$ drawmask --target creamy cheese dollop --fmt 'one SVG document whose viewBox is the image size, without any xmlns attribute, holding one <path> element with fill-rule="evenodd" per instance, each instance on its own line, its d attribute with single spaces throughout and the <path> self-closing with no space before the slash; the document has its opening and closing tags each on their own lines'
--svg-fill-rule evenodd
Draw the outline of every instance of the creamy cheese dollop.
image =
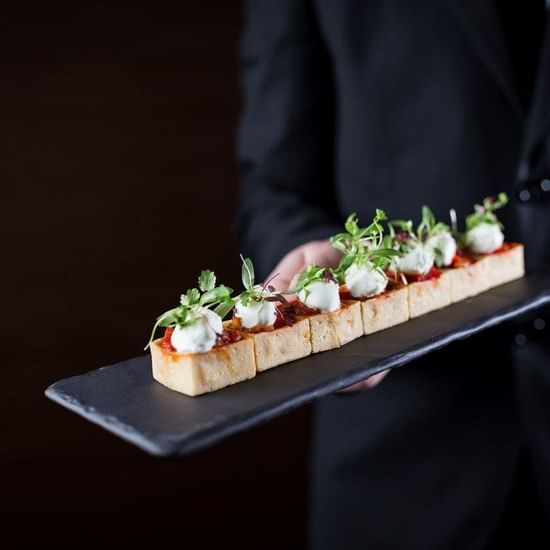
<svg viewBox="0 0 550 550">
<path fill-rule="evenodd" d="M 388 281 L 387 277 L 378 270 L 367 266 L 363 266 L 352 264 L 345 272 L 344 276 L 345 280 L 345 284 L 352 296 L 358 298 L 370 297 L 382 293 L 386 288 Z"/>
<path fill-rule="evenodd" d="M 171 336 L 171 344 L 178 353 L 201 353 L 206 352 L 212 349 L 216 342 L 217 335 L 223 333 L 223 326 L 221 317 L 214 312 L 206 308 L 200 309 L 200 317 L 191 324 L 183 327 L 176 326 Z"/>
<path fill-rule="evenodd" d="M 405 255 L 396 258 L 396 267 L 403 273 L 413 275 L 426 275 L 434 265 L 434 254 L 432 248 L 421 243 L 416 243 Z"/>
<path fill-rule="evenodd" d="M 432 249 L 434 253 L 436 265 L 440 267 L 450 266 L 456 253 L 457 247 L 456 242 L 452 235 L 447 231 L 441 231 L 432 236 L 427 240 L 426 245 Z M 434 252 L 436 248 L 440 253 L 439 255 Z"/>
<path fill-rule="evenodd" d="M 498 224 L 482 223 L 471 229 L 466 232 L 466 243 L 471 252 L 478 254 L 489 254 L 501 247 L 504 241 L 504 236 Z"/>
<path fill-rule="evenodd" d="M 271 326 L 275 323 L 276 317 L 276 303 L 269 301 L 254 302 L 252 301 L 245 305 L 244 306 L 240 300 L 235 304 L 235 316 L 241 320 L 241 323 L 244 328 L 251 328 L 259 326 Z"/>
<path fill-rule="evenodd" d="M 325 312 L 330 312 L 338 310 L 340 306 L 339 285 L 334 281 L 316 281 L 309 284 L 306 289 L 299 290 L 298 297 L 300 301 L 309 307 L 319 309 Z"/>
</svg>

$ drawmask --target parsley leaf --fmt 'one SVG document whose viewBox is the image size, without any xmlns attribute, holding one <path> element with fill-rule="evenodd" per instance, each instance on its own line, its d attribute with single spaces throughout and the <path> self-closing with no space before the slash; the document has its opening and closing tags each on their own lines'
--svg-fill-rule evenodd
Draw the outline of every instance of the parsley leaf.
<svg viewBox="0 0 550 550">
<path fill-rule="evenodd" d="M 200 275 L 198 283 L 200 290 L 204 292 L 212 290 L 215 286 L 216 282 L 216 277 L 214 273 L 210 270 L 203 270 Z"/>
<path fill-rule="evenodd" d="M 202 317 L 205 308 L 212 309 L 222 318 L 230 312 L 234 305 L 234 299 L 231 297 L 232 289 L 224 285 L 215 286 L 216 280 L 215 274 L 209 270 L 204 270 L 200 275 L 198 279 L 198 283 L 200 290 L 196 288 L 189 289 L 186 293 L 180 296 L 180 305 L 160 315 L 155 322 L 150 338 L 145 348 L 146 349 L 150 346 L 158 329 L 162 327 L 166 328 L 181 327 L 189 326 Z"/>
</svg>

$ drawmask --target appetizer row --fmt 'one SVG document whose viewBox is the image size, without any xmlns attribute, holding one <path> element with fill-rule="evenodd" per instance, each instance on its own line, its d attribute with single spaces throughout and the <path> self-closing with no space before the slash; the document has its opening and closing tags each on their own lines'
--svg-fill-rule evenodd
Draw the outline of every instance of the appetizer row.
<svg viewBox="0 0 550 550">
<path fill-rule="evenodd" d="M 344 231 L 331 238 L 331 243 L 341 254 L 341 260 L 336 270 L 310 264 L 299 274 L 292 289 L 279 291 L 269 284 L 256 284 L 252 260 L 242 258 L 242 279 L 244 290 L 234 298 L 232 289 L 217 283 L 214 273 L 208 270 L 202 272 L 198 280 L 198 286 L 181 295 L 179 306 L 164 313 L 156 321 L 148 346 L 151 350 L 153 376 L 161 384 L 190 396 L 200 395 L 254 377 L 257 373 L 311 354 L 339 347 L 359 337 L 385 329 L 523 276 L 524 272 L 523 248 L 522 244 L 505 242 L 502 225 L 494 212 L 507 203 L 507 196 L 502 193 L 495 198 L 487 198 L 465 219 L 466 231 L 458 233 L 455 213 L 451 210 L 451 226 L 438 222 L 430 209 L 424 205 L 420 224 L 416 227 L 408 220 L 388 220 L 386 235 L 383 224 L 387 215 L 378 209 L 371 224 L 361 228 L 354 213 L 346 221 Z M 162 338 L 153 339 L 158 328 L 165 328 Z M 231 312 L 231 319 L 222 321 Z"/>
</svg>

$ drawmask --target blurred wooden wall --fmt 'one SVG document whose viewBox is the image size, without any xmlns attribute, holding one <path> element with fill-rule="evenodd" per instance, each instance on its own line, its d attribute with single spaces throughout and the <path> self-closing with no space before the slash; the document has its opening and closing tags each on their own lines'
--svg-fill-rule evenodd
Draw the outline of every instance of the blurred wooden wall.
<svg viewBox="0 0 550 550">
<path fill-rule="evenodd" d="M 109 547 L 115 543 L 166 543 L 174 537 L 190 548 L 237 544 L 241 548 L 299 548 L 304 546 L 309 411 L 303 410 L 236 437 L 188 459 L 166 460 L 151 457 L 45 399 L 42 392 L 51 382 L 140 354 L 155 316 L 173 304 L 202 268 L 212 267 L 227 284 L 239 286 L 238 246 L 232 231 L 238 181 L 233 141 L 239 112 L 238 43 L 241 15 L 239 1 L 63 1 L 33 2 L 15 1 L 0 3 L 0 181 L 3 191 L 0 205 L 2 308 L 2 373 L 8 373 L 1 408 L 4 439 L 0 453 L 2 492 L 9 513 L 3 522 L 17 534 L 19 542 L 56 543 L 59 548 Z"/>
</svg>

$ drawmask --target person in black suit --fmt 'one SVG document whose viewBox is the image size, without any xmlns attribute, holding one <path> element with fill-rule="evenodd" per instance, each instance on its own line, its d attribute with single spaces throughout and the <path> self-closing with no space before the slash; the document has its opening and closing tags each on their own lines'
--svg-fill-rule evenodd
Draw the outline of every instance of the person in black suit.
<svg viewBox="0 0 550 550">
<path fill-rule="evenodd" d="M 253 258 L 260 274 L 279 273 L 278 284 L 284 287 L 307 262 L 331 265 L 338 261 L 326 238 L 339 231 L 346 214 L 356 211 L 363 224 L 372 218 L 374 208 L 382 208 L 392 217 L 417 219 L 422 203 L 429 204 L 442 220 L 453 206 L 461 220 L 481 198 L 504 190 L 513 195 L 521 182 L 544 182 L 550 173 L 550 23 L 544 0 L 499 2 L 487 0 L 250 0 L 245 6 L 245 30 L 242 40 L 242 74 L 245 103 L 239 133 L 239 153 L 242 183 L 238 229 L 245 252 Z M 540 446 L 543 423 L 536 429 L 518 390 L 525 369 L 514 369 L 505 331 L 495 330 L 436 353 L 387 376 L 367 381 L 350 392 L 319 400 L 315 410 L 312 492 L 312 543 L 315 548 L 405 548 L 410 549 L 483 548 L 495 538 L 518 477 L 518 470 L 526 459 L 544 497 L 549 498 L 548 468 Z M 514 208 L 504 212 L 507 238 L 525 238 L 515 233 Z"/>
</svg>

